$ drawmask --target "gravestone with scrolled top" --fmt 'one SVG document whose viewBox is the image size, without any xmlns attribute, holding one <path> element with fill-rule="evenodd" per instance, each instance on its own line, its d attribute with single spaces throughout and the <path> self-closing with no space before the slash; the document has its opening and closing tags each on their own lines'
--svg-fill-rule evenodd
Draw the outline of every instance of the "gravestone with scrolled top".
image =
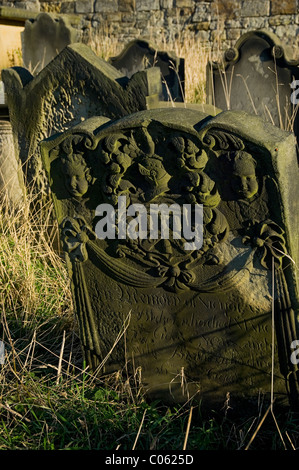
<svg viewBox="0 0 299 470">
<path fill-rule="evenodd" d="M 264 30 L 258 30 L 246 33 L 239 38 L 234 47 L 227 49 L 224 54 L 222 61 L 216 62 L 210 62 L 207 68 L 207 103 L 215 105 L 221 109 L 241 110 L 261 116 L 265 120 L 285 130 L 294 130 L 295 134 L 299 135 L 297 106 L 291 98 L 293 91 L 290 84 L 299 78 L 299 72 L 298 68 L 299 58 L 292 58 L 289 50 L 274 33 Z"/>
<path fill-rule="evenodd" d="M 255 406 L 260 392 L 270 399 L 272 358 L 274 352 L 274 396 L 280 404 L 298 402 L 298 383 L 297 366 L 291 361 L 292 343 L 298 336 L 298 288 L 295 265 L 298 261 L 298 172 L 294 136 L 243 112 L 223 112 L 214 117 L 189 109 L 172 108 L 139 112 L 116 121 L 104 122 L 97 116 L 42 143 L 43 163 L 49 179 L 74 296 L 85 360 L 94 373 L 110 373 L 127 368 L 132 375 L 139 369 L 144 389 L 149 397 L 182 403 L 194 395 L 206 406 L 221 409 L 228 396 L 231 404 L 237 411 L 242 400 Z M 163 232 L 166 219 L 169 232 Z M 196 218 L 202 207 L 203 218 Z"/>
</svg>

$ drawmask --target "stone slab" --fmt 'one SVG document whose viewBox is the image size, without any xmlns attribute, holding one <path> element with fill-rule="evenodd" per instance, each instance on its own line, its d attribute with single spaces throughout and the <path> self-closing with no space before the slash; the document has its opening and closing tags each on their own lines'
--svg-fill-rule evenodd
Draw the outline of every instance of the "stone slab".
<svg viewBox="0 0 299 470">
<path fill-rule="evenodd" d="M 191 397 L 202 401 L 203 406 L 221 409 L 229 393 L 231 406 L 241 409 L 244 404 L 255 407 L 261 392 L 268 402 L 271 394 L 272 328 L 275 332 L 274 355 L 275 382 L 274 395 L 278 404 L 298 404 L 298 366 L 291 361 L 291 342 L 298 337 L 298 284 L 294 262 L 298 264 L 298 169 L 294 136 L 244 112 L 223 112 L 213 117 L 193 109 L 167 108 L 144 111 L 104 124 L 98 116 L 41 143 L 44 166 L 51 188 L 79 320 L 84 357 L 93 373 L 100 374 L 128 370 L 133 376 L 138 368 L 146 395 L 168 402 L 185 402 Z M 151 204 L 178 204 L 203 205 L 203 243 L 200 249 L 186 249 L 184 242 L 189 238 L 184 231 L 184 237 L 157 238 L 120 236 L 98 238 L 97 225 L 101 219 L 98 204 L 107 204 L 118 211 L 119 196 L 126 196 L 127 206 L 137 203 L 150 210 Z M 275 283 L 275 294 L 273 299 L 272 275 Z"/>
</svg>

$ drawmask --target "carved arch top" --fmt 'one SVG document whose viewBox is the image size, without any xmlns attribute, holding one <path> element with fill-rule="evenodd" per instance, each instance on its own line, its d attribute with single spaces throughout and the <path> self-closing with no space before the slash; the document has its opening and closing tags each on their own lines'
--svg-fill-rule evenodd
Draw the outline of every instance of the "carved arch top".
<svg viewBox="0 0 299 470">
<path fill-rule="evenodd" d="M 185 289 L 206 290 L 232 287 L 250 263 L 254 262 L 253 256 L 259 260 L 261 268 L 269 269 L 269 257 L 274 256 L 279 267 L 286 251 L 291 255 L 290 225 L 294 224 L 286 207 L 286 196 L 280 188 L 279 162 L 285 157 L 286 147 L 296 162 L 294 141 L 289 133 L 277 129 L 258 118 L 242 112 L 225 112 L 213 117 L 191 110 L 173 109 L 145 111 L 114 121 L 93 118 L 63 134 L 42 143 L 43 161 L 50 180 L 58 219 L 63 235 L 64 248 L 72 262 L 85 262 L 89 256 L 98 258 L 99 267 L 123 282 L 163 287 L 178 292 Z M 176 239 L 171 225 L 169 239 L 124 239 L 98 240 L 95 235 L 96 209 L 99 204 L 106 203 L 118 210 L 119 196 L 126 196 L 127 205 L 142 204 L 148 209 L 151 204 L 189 204 L 193 209 L 198 204 L 203 205 L 203 243 L 200 249 L 185 251 L 186 238 Z M 244 257 L 240 267 L 235 247 L 239 244 Z M 284 205 L 286 218 L 282 219 L 279 207 Z"/>
</svg>

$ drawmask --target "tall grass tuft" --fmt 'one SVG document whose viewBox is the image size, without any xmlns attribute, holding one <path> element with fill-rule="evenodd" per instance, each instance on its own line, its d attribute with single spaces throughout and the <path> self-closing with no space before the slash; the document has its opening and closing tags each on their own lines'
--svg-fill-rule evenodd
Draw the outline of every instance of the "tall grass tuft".
<svg viewBox="0 0 299 470">
<path fill-rule="evenodd" d="M 4 202 L 1 207 L 0 232 L 0 294 L 5 320 L 13 321 L 18 326 L 29 331 L 33 331 L 37 325 L 51 318 L 55 315 L 57 319 L 63 319 L 67 322 L 71 321 L 72 313 L 72 305 L 68 278 L 62 257 L 53 248 L 53 241 L 57 234 L 57 227 L 54 221 L 52 202 L 48 200 L 43 207 L 39 206 L 38 195 L 27 195 L 22 205 L 14 209 Z M 34 210 L 35 205 L 38 209 Z"/>
</svg>

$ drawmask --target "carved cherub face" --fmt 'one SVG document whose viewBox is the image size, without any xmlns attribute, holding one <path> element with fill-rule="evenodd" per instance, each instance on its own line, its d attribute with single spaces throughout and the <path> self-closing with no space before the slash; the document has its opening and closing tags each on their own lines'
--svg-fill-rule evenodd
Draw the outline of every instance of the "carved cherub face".
<svg viewBox="0 0 299 470">
<path fill-rule="evenodd" d="M 73 155 L 63 160 L 63 171 L 65 179 L 65 185 L 70 194 L 75 197 L 82 197 L 88 191 L 89 187 L 90 177 L 88 169 L 85 162 L 81 156 L 82 155 Z"/>
<path fill-rule="evenodd" d="M 245 152 L 238 152 L 235 156 L 232 166 L 231 182 L 233 190 L 241 199 L 246 199 L 250 200 L 258 191 L 258 182 L 256 176 L 255 162 L 251 155 Z"/>
</svg>

